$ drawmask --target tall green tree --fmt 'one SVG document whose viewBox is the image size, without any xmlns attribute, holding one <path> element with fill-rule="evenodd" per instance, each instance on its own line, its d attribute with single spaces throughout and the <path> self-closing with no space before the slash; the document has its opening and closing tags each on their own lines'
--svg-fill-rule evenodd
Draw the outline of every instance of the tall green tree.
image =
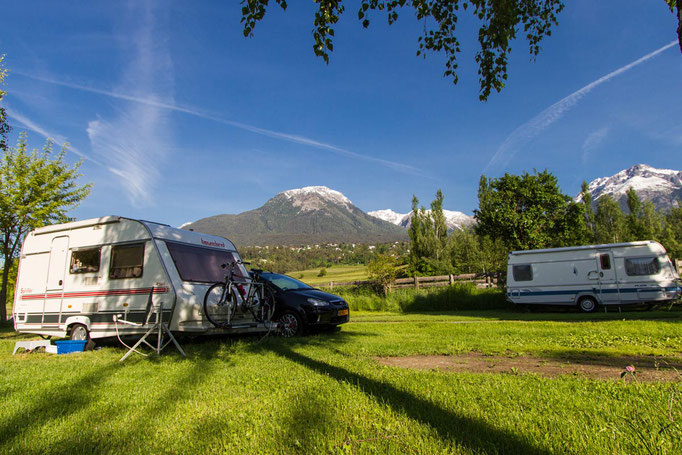
<svg viewBox="0 0 682 455">
<path fill-rule="evenodd" d="M 418 199 L 414 195 L 412 203 L 411 225 L 409 230 L 410 242 L 409 270 L 413 274 L 429 275 L 449 273 L 451 266 L 451 259 L 448 249 L 447 225 L 443 211 L 443 196 L 441 190 L 437 190 L 436 197 L 431 204 L 430 212 L 424 206 L 420 207 Z"/>
<path fill-rule="evenodd" d="M 627 192 L 627 204 L 629 211 L 627 215 L 627 225 L 629 233 L 629 240 L 660 240 L 664 229 L 664 215 L 658 212 L 652 201 L 647 201 L 642 203 L 634 188 L 630 187 Z"/>
<path fill-rule="evenodd" d="M 3 259 L 3 264 L 8 265 L 19 255 L 21 243 L 28 232 L 44 225 L 68 221 L 67 212 L 81 202 L 90 192 L 91 184 L 78 185 L 78 170 L 82 161 L 72 166 L 65 162 L 66 144 L 56 156 L 52 154 L 53 142 L 48 140 L 42 150 L 28 151 L 26 134 L 22 132 L 16 147 L 9 147 L 0 161 L 0 253 Z M 5 266 L 2 272 L 2 279 L 0 291 L 0 323 L 4 323 L 6 319 L 7 288 L 10 280 L 11 267 Z"/>
<path fill-rule="evenodd" d="M 479 235 L 500 239 L 509 250 L 523 250 L 579 244 L 584 242 L 586 230 L 582 207 L 560 191 L 556 177 L 546 170 L 532 174 L 515 175 L 505 174 L 502 178 L 489 179 L 482 175 L 479 186 L 479 208 L 473 212 L 478 223 L 476 230 Z"/>
<path fill-rule="evenodd" d="M 411 9 L 417 20 L 423 24 L 423 34 L 418 39 L 417 56 L 421 55 L 427 51 L 444 53 L 446 57 L 444 76 L 450 78 L 456 85 L 458 81 L 457 68 L 457 56 L 460 51 L 460 42 L 456 35 L 456 27 L 460 14 L 470 13 L 481 23 L 478 34 L 480 48 L 475 57 L 478 67 L 481 100 L 486 100 L 493 89 L 499 92 L 506 85 L 508 56 L 511 51 L 511 43 L 521 32 L 528 42 L 531 57 L 538 56 L 541 41 L 551 34 L 551 28 L 557 24 L 557 17 L 564 7 L 561 0 L 361 0 L 357 15 L 364 28 L 370 27 L 370 14 L 378 12 L 386 14 L 389 25 L 394 23 L 398 18 L 399 11 L 403 8 Z M 329 63 L 329 53 L 333 51 L 334 28 L 345 10 L 341 0 L 313 0 L 316 6 L 313 29 L 313 53 Z M 242 0 L 242 19 L 244 36 L 251 36 L 257 23 L 263 19 L 268 8 L 269 0 Z M 287 9 L 287 0 L 275 0 L 282 9 Z"/>
<path fill-rule="evenodd" d="M 433 235 L 436 243 L 434 247 L 436 259 L 440 260 L 447 252 L 447 246 L 448 230 L 445 216 L 443 210 L 443 195 L 441 189 L 438 189 L 436 193 L 436 197 L 431 204 L 431 213 L 430 213 L 433 225 Z"/>
<path fill-rule="evenodd" d="M 671 208 L 665 217 L 665 225 L 661 237 L 661 242 L 671 258 L 682 259 L 682 204 L 681 206 Z"/>
<path fill-rule="evenodd" d="M 11 128 L 7 120 L 7 116 L 6 109 L 0 104 L 0 151 L 5 152 L 8 146 L 7 137 L 11 129 Z M 7 71 L 3 64 L 4 55 L 0 55 L 0 103 L 6 94 L 6 92 L 1 89 L 5 78 L 7 74 Z"/>
<path fill-rule="evenodd" d="M 597 208 L 595 216 L 596 230 L 596 241 L 599 243 L 617 243 L 627 240 L 628 233 L 626 217 L 622 211 L 620 204 L 607 194 L 605 194 L 597 199 Z"/>
<path fill-rule="evenodd" d="M 586 240 L 590 243 L 595 241 L 596 237 L 595 214 L 592 205 L 592 195 L 589 189 L 589 184 L 584 180 L 581 185 L 580 201 L 581 205 L 582 203 L 586 230 Z"/>
</svg>

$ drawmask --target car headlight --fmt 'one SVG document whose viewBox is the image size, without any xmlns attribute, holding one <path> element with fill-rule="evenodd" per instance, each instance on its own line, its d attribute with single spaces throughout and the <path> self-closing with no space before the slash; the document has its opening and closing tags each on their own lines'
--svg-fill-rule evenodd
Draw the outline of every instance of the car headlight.
<svg viewBox="0 0 682 455">
<path fill-rule="evenodd" d="M 313 298 L 309 298 L 308 297 L 307 302 L 317 307 L 328 306 L 329 304 L 329 302 L 322 300 Z"/>
</svg>

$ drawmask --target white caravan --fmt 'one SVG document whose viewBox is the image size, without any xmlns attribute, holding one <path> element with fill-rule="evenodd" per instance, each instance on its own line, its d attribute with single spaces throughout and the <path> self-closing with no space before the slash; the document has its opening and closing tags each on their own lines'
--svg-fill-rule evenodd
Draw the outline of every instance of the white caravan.
<svg viewBox="0 0 682 455">
<path fill-rule="evenodd" d="M 518 304 L 576 305 L 584 312 L 591 312 L 599 305 L 620 305 L 669 301 L 680 297 L 679 277 L 661 244 L 654 241 L 635 242 L 510 252 L 508 260 L 506 300 Z"/>
<path fill-rule="evenodd" d="M 220 264 L 239 262 L 237 274 L 248 276 L 234 245 L 225 238 L 173 228 L 167 225 L 115 216 L 92 219 L 43 227 L 29 233 L 22 246 L 13 309 L 14 327 L 16 331 L 50 336 L 80 338 L 86 337 L 97 338 L 116 336 L 116 329 L 121 335 L 143 334 L 149 327 L 115 323 L 116 318 L 139 323 L 145 322 L 150 294 L 155 306 L 162 305 L 164 322 L 175 332 L 213 333 L 263 331 L 271 328 L 271 323 L 257 322 L 251 314 L 243 314 L 227 329 L 217 329 L 203 316 L 203 302 L 206 291 L 213 283 L 224 280 L 225 273 Z"/>
</svg>

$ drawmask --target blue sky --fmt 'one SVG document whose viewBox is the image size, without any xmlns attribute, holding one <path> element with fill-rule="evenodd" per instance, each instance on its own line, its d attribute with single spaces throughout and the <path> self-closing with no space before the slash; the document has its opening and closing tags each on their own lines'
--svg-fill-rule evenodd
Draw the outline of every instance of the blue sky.
<svg viewBox="0 0 682 455">
<path fill-rule="evenodd" d="M 313 4 L 309 1 L 291 2 L 286 13 L 273 6 L 250 39 L 242 37 L 239 2 L 205 1 L 60 2 L 56 1 L 18 2 L 4 0 L 0 17 L 0 51 L 10 72 L 4 88 L 15 142 L 19 131 L 26 130 L 32 147 L 41 147 L 46 135 L 71 144 L 68 160 L 83 159 L 83 182 L 94 182 L 93 194 L 71 213 L 80 219 L 112 214 L 148 219 L 177 225 L 215 214 L 236 213 L 258 207 L 281 190 L 321 184 L 342 192 L 364 211 L 388 208 L 407 213 L 413 193 L 427 205 L 439 187 L 444 191 L 445 208 L 470 213 L 476 208 L 479 176 L 548 169 L 557 176 L 563 191 L 574 196 L 582 181 L 613 174 L 642 161 L 655 167 L 679 169 L 682 146 L 682 54 L 675 43 L 676 20 L 662 0 L 575 0 L 569 2 L 534 63 L 530 58 L 525 40 L 513 42 L 507 87 L 484 102 L 478 100 L 476 21 L 467 14 L 460 17 L 459 85 L 443 78 L 444 55 L 414 56 L 421 26 L 406 8 L 395 25 L 387 27 L 384 16 L 374 15 L 370 29 L 363 29 L 350 2 L 338 25 L 329 66 L 312 53 Z"/>
</svg>

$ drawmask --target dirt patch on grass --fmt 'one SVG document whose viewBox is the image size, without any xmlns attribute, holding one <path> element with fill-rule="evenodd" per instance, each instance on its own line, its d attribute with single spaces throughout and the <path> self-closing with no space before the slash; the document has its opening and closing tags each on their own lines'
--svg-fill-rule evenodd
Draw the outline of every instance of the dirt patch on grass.
<svg viewBox="0 0 682 455">
<path fill-rule="evenodd" d="M 549 377 L 556 377 L 562 375 L 574 375 L 603 380 L 621 380 L 621 374 L 627 366 L 634 366 L 637 380 L 646 382 L 661 381 L 682 381 L 682 358 L 665 358 L 649 356 L 623 356 L 617 357 L 589 355 L 560 358 L 552 358 L 525 356 L 492 356 L 474 352 L 457 355 L 422 355 L 402 357 L 379 357 L 375 359 L 382 365 L 425 370 L 436 370 L 455 373 L 463 372 L 476 373 L 496 373 L 511 374 L 534 373 Z M 633 380 L 629 376 L 626 380 Z"/>
</svg>

